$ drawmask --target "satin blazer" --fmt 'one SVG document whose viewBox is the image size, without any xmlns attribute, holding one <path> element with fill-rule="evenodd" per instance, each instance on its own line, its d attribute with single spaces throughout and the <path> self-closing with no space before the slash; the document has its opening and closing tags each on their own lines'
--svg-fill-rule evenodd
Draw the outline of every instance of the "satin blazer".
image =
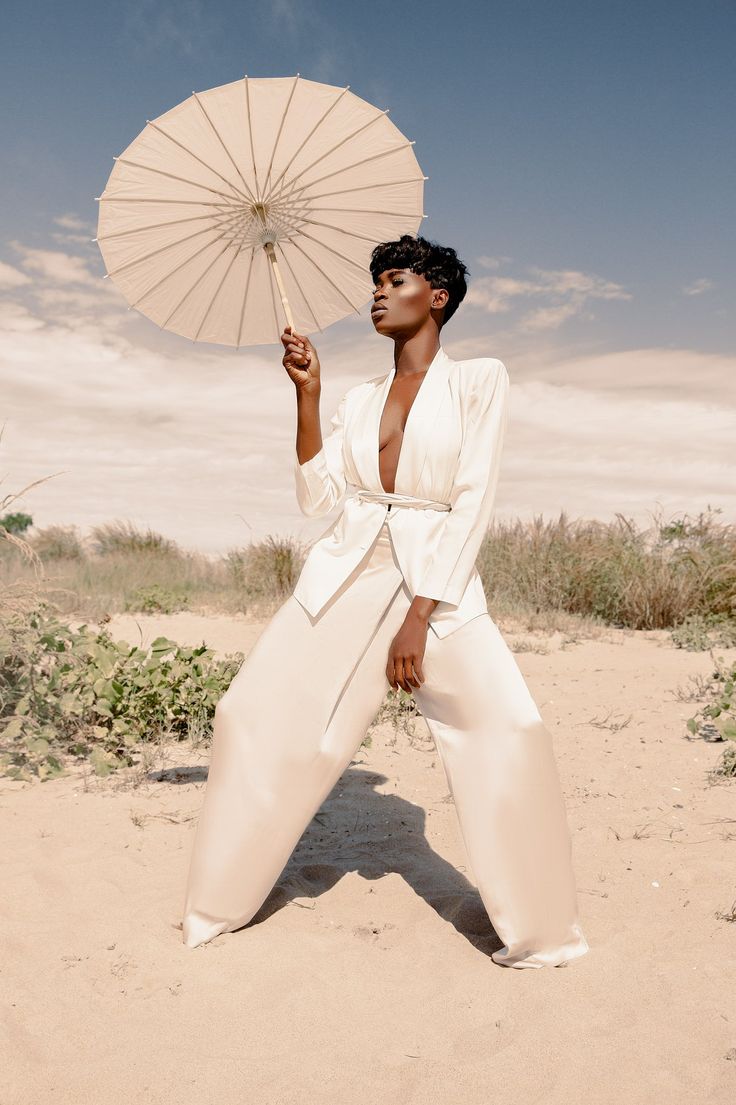
<svg viewBox="0 0 736 1105">
<path fill-rule="evenodd" d="M 331 430 L 317 455 L 294 469 L 298 505 L 305 516 L 325 516 L 346 496 L 342 512 L 310 548 L 293 595 L 314 618 L 365 556 L 387 517 L 395 554 L 409 593 L 439 600 L 428 621 L 435 634 L 441 638 L 489 608 L 475 561 L 492 515 L 508 411 L 509 376 L 503 362 L 494 358 L 454 360 L 440 346 L 418 389 L 405 424 L 393 493 L 384 492 L 379 474 L 379 427 L 395 370 L 349 388 L 331 419 Z"/>
</svg>

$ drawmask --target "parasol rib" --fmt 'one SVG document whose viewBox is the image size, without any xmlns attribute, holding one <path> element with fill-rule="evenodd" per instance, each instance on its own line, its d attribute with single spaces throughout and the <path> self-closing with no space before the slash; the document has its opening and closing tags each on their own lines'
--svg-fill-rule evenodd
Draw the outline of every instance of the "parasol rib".
<svg viewBox="0 0 736 1105">
<path fill-rule="evenodd" d="M 289 194 L 289 198 L 322 181 L 339 174 L 347 171 L 351 171 L 359 166 L 389 155 L 414 144 L 414 140 L 411 140 L 374 155 L 369 156 L 361 160 L 333 171 L 314 181 L 303 184 L 293 189 Z"/>
<path fill-rule="evenodd" d="M 179 239 L 166 245 L 159 247 L 147 254 L 124 263 L 116 268 L 108 271 L 107 276 L 113 276 L 129 267 L 140 263 L 167 250 L 191 240 L 203 234 L 212 233 L 212 227 L 207 227 L 192 234 Z M 214 240 L 222 236 L 217 235 Z"/>
<path fill-rule="evenodd" d="M 222 276 L 200 323 L 193 340 L 197 341 L 218 295 L 238 255 L 239 250 L 235 249 L 231 260 Z"/>
<path fill-rule="evenodd" d="M 315 195 L 309 197 L 310 200 L 336 195 L 340 195 L 356 191 L 371 190 L 377 188 L 389 187 L 422 181 L 428 177 L 416 177 L 405 180 L 388 182 L 378 181 L 371 184 L 367 184 Z"/>
<path fill-rule="evenodd" d="M 275 191 L 276 187 L 294 162 L 305 145 L 339 102 L 342 97 L 348 90 L 349 86 L 339 92 L 340 93 L 309 132 L 290 159 L 272 186 L 272 192 Z"/>
<path fill-rule="evenodd" d="M 301 236 L 309 239 L 360 270 L 366 276 L 366 268 L 361 264 L 343 254 L 325 242 L 302 230 L 300 233 Z M 350 235 L 356 237 L 360 237 L 369 242 L 375 244 L 376 240 L 374 237 L 368 237 L 356 235 Z M 292 244 L 295 244 L 292 240 Z"/>
<path fill-rule="evenodd" d="M 206 162 L 179 140 L 170 135 L 157 124 L 151 121 L 147 124 L 176 145 L 200 164 L 207 170 L 224 182 L 228 187 L 232 188 L 241 199 L 246 200 L 250 198 L 227 178 L 217 170 Z"/>
<path fill-rule="evenodd" d="M 267 188 L 276 152 L 283 128 L 299 78 L 299 74 L 297 73 L 288 98 L 280 123 L 275 140 L 264 183 L 264 188 Z"/>
<path fill-rule="evenodd" d="M 124 203 L 128 202 L 145 203 L 178 204 L 183 204 L 196 207 L 209 206 L 224 208 L 231 207 L 231 204 L 226 204 L 221 201 L 211 201 L 154 197 L 134 197 L 110 195 L 104 194 L 96 198 L 98 202 L 107 202 Z"/>
<path fill-rule="evenodd" d="M 229 149 L 199 98 L 198 94 L 195 92 L 193 96 L 218 140 L 224 151 L 229 158 L 245 187 L 248 194 L 248 199 L 252 202 L 257 202 L 248 183 L 245 179 L 239 167 L 233 157 Z"/>
<path fill-rule="evenodd" d="M 246 103 L 251 156 L 256 189 L 256 202 L 260 203 L 262 200 L 259 183 L 254 149 L 252 124 L 250 108 L 250 100 L 248 80 L 247 74 L 244 78 L 246 97 Z"/>
<path fill-rule="evenodd" d="M 241 310 L 241 314 L 236 349 L 240 347 L 244 322 L 247 300 L 251 277 L 254 268 L 255 246 L 251 250 L 251 254 Z"/>
<path fill-rule="evenodd" d="M 308 209 L 312 212 L 323 212 L 356 213 L 375 214 L 410 218 L 415 217 L 415 212 L 402 212 L 388 211 L 381 209 L 357 209 L 338 207 L 317 207 L 310 205 Z"/>
<path fill-rule="evenodd" d="M 302 178 L 316 165 L 323 161 L 338 149 L 346 143 L 350 141 L 375 123 L 379 119 L 384 118 L 388 111 L 386 110 L 380 112 L 365 123 L 356 130 L 344 137 L 332 147 L 323 153 L 310 164 L 304 168 L 300 170 L 299 174 Z M 279 192 L 276 198 L 283 193 L 283 187 Z"/>
<path fill-rule="evenodd" d="M 194 289 L 198 286 L 210 271 L 216 262 L 221 258 L 228 248 L 227 243 L 207 266 L 207 267 L 187 290 L 162 324 L 162 327 L 166 327 L 168 323 Z"/>
<path fill-rule="evenodd" d="M 156 290 L 164 283 L 208 248 L 214 244 L 214 242 L 208 242 L 183 261 L 170 270 L 153 285 L 146 290 L 131 306 L 136 307 L 154 291 Z"/>
<path fill-rule="evenodd" d="M 135 227 L 130 229 L 100 236 L 98 236 L 97 241 L 105 241 L 118 238 L 132 234 L 178 225 L 189 222 L 217 218 L 213 213 L 203 215 L 193 216 L 180 219 Z M 222 218 L 232 218 L 236 216 L 232 216 L 222 212 Z"/>
<path fill-rule="evenodd" d="M 315 260 L 296 242 L 292 240 L 291 244 L 303 254 L 320 272 L 331 285 L 350 305 L 356 313 L 360 313 L 360 310 L 329 276 Z"/>
<path fill-rule="evenodd" d="M 241 199 L 241 195 L 230 196 L 220 190 L 204 184 L 199 183 L 172 173 L 150 166 L 131 161 L 122 157 L 114 159 L 119 162 L 164 176 L 210 192 L 221 196 L 230 201 Z M 197 199 L 187 202 L 198 203 Z"/>
<path fill-rule="evenodd" d="M 317 226 L 324 227 L 360 240 L 370 242 L 376 244 L 376 239 L 375 235 L 365 235 L 353 230 L 346 230 L 340 227 L 317 220 L 305 218 L 301 222 Z M 400 217 L 407 218 L 411 218 L 416 217 L 409 213 L 405 213 Z M 298 232 L 307 237 L 312 237 L 301 228 Z"/>
</svg>

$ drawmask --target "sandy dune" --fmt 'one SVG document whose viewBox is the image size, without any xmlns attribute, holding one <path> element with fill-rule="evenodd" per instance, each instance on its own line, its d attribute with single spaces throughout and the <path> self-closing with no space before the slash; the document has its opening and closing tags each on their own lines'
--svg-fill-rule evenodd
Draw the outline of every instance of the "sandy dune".
<svg viewBox="0 0 736 1105">
<path fill-rule="evenodd" d="M 666 633 L 611 632 L 560 648 L 560 637 L 523 636 L 549 652 L 518 651 L 517 658 L 554 737 L 573 838 L 583 925 L 592 951 L 563 970 L 518 971 L 494 965 L 489 952 L 499 946 L 472 882 L 442 767 L 421 721 L 412 740 L 383 725 L 355 759 L 306 832 L 267 903 L 249 926 L 193 951 L 183 947 L 178 927 L 191 840 L 205 785 L 207 750 L 170 745 L 161 750 L 162 782 L 155 770 L 99 779 L 84 770 L 44 785 L 0 781 L 2 833 L 3 1045 L 1 1105 L 209 1105 L 377 1105 L 459 1105 L 732 1104 L 736 1099 L 736 925 L 720 918 L 736 900 L 736 784 L 708 782 L 722 746 L 684 740 L 684 723 L 697 707 L 674 693 L 711 669 L 710 656 L 674 650 Z M 115 618 L 114 636 L 147 643 L 162 632 L 185 644 L 205 641 L 222 653 L 248 650 L 263 626 L 238 619 L 183 616 Z M 522 638 L 501 626 L 512 648 Z"/>
</svg>

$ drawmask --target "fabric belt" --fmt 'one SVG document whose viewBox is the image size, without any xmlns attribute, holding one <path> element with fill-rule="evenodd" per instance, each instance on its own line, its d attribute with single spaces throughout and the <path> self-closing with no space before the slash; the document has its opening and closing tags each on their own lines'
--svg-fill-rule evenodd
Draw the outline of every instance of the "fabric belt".
<svg viewBox="0 0 736 1105">
<path fill-rule="evenodd" d="M 356 493 L 356 497 L 365 501 L 386 504 L 390 507 L 407 507 L 417 509 L 433 509 L 441 511 L 447 511 L 451 510 L 450 504 L 429 499 L 414 497 L 397 493 L 376 492 L 361 488 Z"/>
</svg>

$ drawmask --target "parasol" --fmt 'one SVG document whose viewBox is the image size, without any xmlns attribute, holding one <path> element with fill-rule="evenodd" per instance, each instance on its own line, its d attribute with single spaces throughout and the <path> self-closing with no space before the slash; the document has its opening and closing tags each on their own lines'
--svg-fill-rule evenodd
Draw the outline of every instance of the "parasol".
<svg viewBox="0 0 736 1105">
<path fill-rule="evenodd" d="M 372 248 L 379 242 L 416 233 L 421 222 L 424 180 L 412 146 L 387 115 L 349 90 L 300 78 L 247 78 L 198 93 L 151 121 L 116 160 L 99 202 L 97 238 L 108 276 L 129 304 L 161 327 L 193 340 L 237 347 L 278 342 L 285 324 L 306 335 L 356 312 L 372 298 L 373 284 L 368 267 Z"/>
</svg>

